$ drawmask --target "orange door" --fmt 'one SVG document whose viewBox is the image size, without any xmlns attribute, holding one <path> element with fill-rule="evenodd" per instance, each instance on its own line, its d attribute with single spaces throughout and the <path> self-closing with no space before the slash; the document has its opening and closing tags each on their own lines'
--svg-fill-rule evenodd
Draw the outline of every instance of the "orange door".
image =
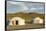
<svg viewBox="0 0 46 31">
<path fill-rule="evenodd" d="M 16 24 L 16 22 L 14 21 L 12 21 L 13 26 L 17 25 Z"/>
</svg>

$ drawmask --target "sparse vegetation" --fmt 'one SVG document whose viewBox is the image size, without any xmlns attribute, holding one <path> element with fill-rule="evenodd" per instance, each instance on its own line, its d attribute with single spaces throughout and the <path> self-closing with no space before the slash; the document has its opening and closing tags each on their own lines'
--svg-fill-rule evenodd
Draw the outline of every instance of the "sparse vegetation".
<svg viewBox="0 0 46 31">
<path fill-rule="evenodd" d="M 13 17 L 17 17 L 15 16 L 20 17 L 26 20 L 25 22 L 26 24 L 30 22 L 31 24 L 32 22 L 33 17 L 37 17 L 38 16 L 43 19 L 45 18 L 45 15 L 43 14 L 31 13 L 16 13 L 12 14 L 8 14 L 6 15 L 7 19 L 11 18 L 10 19 Z"/>
<path fill-rule="evenodd" d="M 31 13 L 16 13 L 12 14 L 7 14 L 6 16 L 8 21 L 9 17 L 11 19 L 13 17 L 17 17 L 15 16 L 20 17 L 26 20 L 26 22 L 25 20 L 26 25 L 18 26 L 20 25 L 16 26 L 15 27 L 15 28 L 10 26 L 10 27 L 8 25 L 9 29 L 8 27 L 9 30 L 10 28 L 11 27 L 11 28 L 16 29 L 22 29 L 33 28 L 44 28 L 46 26 L 42 24 L 32 24 L 33 21 L 32 20 L 33 18 L 38 16 L 43 19 L 45 18 L 45 15 L 43 14 Z"/>
</svg>

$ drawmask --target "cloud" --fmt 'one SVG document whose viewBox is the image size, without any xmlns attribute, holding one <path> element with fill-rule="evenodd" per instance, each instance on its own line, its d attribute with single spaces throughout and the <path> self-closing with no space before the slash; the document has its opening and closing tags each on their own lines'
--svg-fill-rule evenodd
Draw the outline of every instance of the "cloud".
<svg viewBox="0 0 46 31">
<path fill-rule="evenodd" d="M 36 10 L 38 8 L 32 8 L 29 10 Z"/>
<path fill-rule="evenodd" d="M 18 2 L 8 1 L 7 2 L 8 7 L 9 5 L 12 6 L 10 5 L 14 5 L 18 4 L 18 5 L 22 2 Z"/>
<path fill-rule="evenodd" d="M 25 1 L 23 0 L 6 0 L 9 1 Z M 24 0 L 26 1 L 28 0 Z"/>
<path fill-rule="evenodd" d="M 44 8 L 38 7 L 40 8 L 33 8 L 29 9 L 31 10 L 31 12 L 41 13 L 39 14 L 44 14 Z"/>
<path fill-rule="evenodd" d="M 43 12 L 44 14 L 44 4 L 38 3 L 32 3 L 28 4 L 30 3 L 21 2 L 17 2 L 11 1 L 7 1 L 7 13 L 11 13 L 22 12 L 27 12 L 25 13 L 33 12 L 42 13 Z"/>
<path fill-rule="evenodd" d="M 36 8 L 32 7 L 32 8 L 29 9 L 32 10 L 43 10 L 45 8 L 41 7 Z"/>
<path fill-rule="evenodd" d="M 10 11 L 11 10 L 12 11 L 20 12 L 25 10 L 28 10 L 28 7 L 26 6 L 24 2 L 12 2 L 12 1 L 9 1 L 7 2 L 7 7 L 8 9 L 7 10 Z M 12 9 L 12 8 L 15 8 L 15 9 Z M 15 10 L 15 9 L 17 9 Z M 8 12 L 9 13 L 9 12 Z"/>
</svg>

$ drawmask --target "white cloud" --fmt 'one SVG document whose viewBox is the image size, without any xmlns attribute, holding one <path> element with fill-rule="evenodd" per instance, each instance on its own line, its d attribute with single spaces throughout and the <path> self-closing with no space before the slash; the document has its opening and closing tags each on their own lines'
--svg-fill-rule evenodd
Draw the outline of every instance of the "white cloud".
<svg viewBox="0 0 46 31">
<path fill-rule="evenodd" d="M 43 9 L 43 6 L 42 8 L 43 4 L 42 5 L 39 3 L 35 4 L 37 3 L 31 3 L 26 5 L 26 3 L 24 2 L 19 2 L 7 1 L 7 7 L 10 8 L 8 7 L 12 8 L 16 8 L 17 9 L 16 12 L 28 12 L 26 13 L 31 12 L 38 12 Z M 38 6 L 38 8 L 35 8 L 34 5 Z M 27 7 L 30 6 L 30 9 Z M 12 12 L 15 11 L 14 9 Z M 40 13 L 42 13 L 41 11 Z M 10 7 L 11 6 L 13 7 Z M 17 7 L 14 7 L 15 6 Z M 34 7 L 31 7 L 32 6 Z M 39 11 L 39 9 L 40 9 L 40 10 Z M 8 11 L 9 13 L 9 10 Z M 43 10 L 43 12 L 44 12 L 44 11 Z"/>
<path fill-rule="evenodd" d="M 7 5 L 15 5 L 21 3 L 19 2 L 7 1 Z"/>
<path fill-rule="evenodd" d="M 24 2 L 17 2 L 7 1 L 7 8 L 11 7 L 9 8 L 11 9 L 12 8 L 16 8 L 16 12 L 19 12 L 23 11 L 28 10 L 28 8 L 25 4 Z M 13 11 L 15 11 L 14 9 Z M 17 7 L 14 7 L 15 6 Z M 9 13 L 9 10 L 8 11 Z"/>
<path fill-rule="evenodd" d="M 42 7 L 38 7 L 40 8 L 30 8 L 30 10 L 41 10 L 45 8 Z"/>
<path fill-rule="evenodd" d="M 38 8 L 32 8 L 29 10 L 36 10 Z"/>
</svg>

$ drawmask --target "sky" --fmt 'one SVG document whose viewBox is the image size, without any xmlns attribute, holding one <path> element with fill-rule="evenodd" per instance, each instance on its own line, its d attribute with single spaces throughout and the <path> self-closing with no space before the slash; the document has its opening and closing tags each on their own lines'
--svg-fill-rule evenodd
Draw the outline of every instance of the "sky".
<svg viewBox="0 0 46 31">
<path fill-rule="evenodd" d="M 12 13 L 23 12 L 27 13 L 32 12 L 41 13 L 39 14 L 44 14 L 44 3 L 39 3 L 27 2 L 17 2 L 13 0 L 11 1 L 12 0 L 7 0 L 7 13 Z"/>
</svg>

